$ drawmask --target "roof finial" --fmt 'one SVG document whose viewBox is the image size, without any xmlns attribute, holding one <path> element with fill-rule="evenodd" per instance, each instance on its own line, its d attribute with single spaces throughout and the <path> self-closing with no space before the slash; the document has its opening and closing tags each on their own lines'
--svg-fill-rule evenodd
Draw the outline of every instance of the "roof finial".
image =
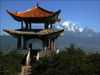
<svg viewBox="0 0 100 75">
<path fill-rule="evenodd" d="M 39 6 L 39 3 L 37 1 L 37 6 Z"/>
</svg>

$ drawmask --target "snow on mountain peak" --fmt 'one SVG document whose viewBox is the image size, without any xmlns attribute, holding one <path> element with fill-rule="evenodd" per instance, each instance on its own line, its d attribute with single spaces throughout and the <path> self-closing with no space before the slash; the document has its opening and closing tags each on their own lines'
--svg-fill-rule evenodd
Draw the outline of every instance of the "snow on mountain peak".
<svg viewBox="0 0 100 75">
<path fill-rule="evenodd" d="M 78 27 L 75 25 L 76 24 L 70 21 L 66 21 L 61 24 L 59 24 L 55 27 L 58 29 L 65 29 L 66 32 L 66 30 L 70 31 L 77 32 L 75 31 L 81 32 L 84 30 L 80 27 Z"/>
<path fill-rule="evenodd" d="M 74 23 L 70 21 L 66 21 L 64 22 L 60 25 L 68 27 L 69 26 L 75 26 L 75 23 Z"/>
<path fill-rule="evenodd" d="M 71 32 L 69 31 L 76 33 L 81 33 L 79 32 L 83 33 L 87 33 L 92 34 L 93 33 L 94 34 L 98 32 L 96 31 L 92 28 L 87 27 L 83 29 L 83 28 L 76 26 L 76 23 L 74 22 L 68 21 L 66 21 L 60 24 L 55 25 L 55 27 L 59 30 L 60 29 L 64 29 L 65 32 Z M 89 34 L 89 36 L 90 36 L 90 35 Z"/>
<path fill-rule="evenodd" d="M 84 30 L 80 27 L 79 26 L 79 31 L 82 32 Z"/>
</svg>

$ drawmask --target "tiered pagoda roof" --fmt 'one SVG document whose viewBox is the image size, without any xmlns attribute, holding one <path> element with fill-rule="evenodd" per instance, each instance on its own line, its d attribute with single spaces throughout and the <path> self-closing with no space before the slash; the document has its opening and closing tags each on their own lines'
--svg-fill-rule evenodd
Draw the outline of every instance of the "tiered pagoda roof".
<svg viewBox="0 0 100 75">
<path fill-rule="evenodd" d="M 17 12 L 13 12 L 7 9 L 7 11 L 15 20 L 20 21 L 25 21 L 30 22 L 31 20 L 31 23 L 45 23 L 46 20 L 48 20 L 52 23 L 55 23 L 56 21 L 60 22 L 61 20 L 61 18 L 58 18 L 58 16 L 61 11 L 62 10 L 56 11 L 58 12 L 53 12 L 52 10 L 52 12 L 44 9 L 38 5 L 40 4 L 38 3 L 37 2 L 37 6 L 34 7 L 25 11 L 19 12 L 15 11 Z"/>
</svg>

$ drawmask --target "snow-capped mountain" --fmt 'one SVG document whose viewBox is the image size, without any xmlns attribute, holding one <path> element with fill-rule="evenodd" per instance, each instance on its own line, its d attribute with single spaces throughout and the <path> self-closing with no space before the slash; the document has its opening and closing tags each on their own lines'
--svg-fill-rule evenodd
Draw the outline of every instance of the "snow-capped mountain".
<svg viewBox="0 0 100 75">
<path fill-rule="evenodd" d="M 64 22 L 61 24 L 54 25 L 53 28 L 58 30 L 63 29 L 65 29 L 64 32 L 66 35 L 74 36 L 75 38 L 75 36 L 78 37 L 85 37 L 83 38 L 88 37 L 93 37 L 91 36 L 95 37 L 100 36 L 100 32 L 95 31 L 94 29 L 90 28 L 87 27 L 83 29 L 83 28 L 76 26 L 75 23 L 69 21 L 65 21 L 67 22 Z"/>
<path fill-rule="evenodd" d="M 98 32 L 93 29 L 88 27 L 84 28 L 84 29 L 75 25 L 75 23 L 69 21 L 65 21 L 67 22 L 63 22 L 62 24 L 53 25 L 53 29 L 60 30 L 60 29 L 64 29 L 64 33 L 63 31 L 64 35 L 60 37 L 56 40 L 56 45 L 60 47 L 58 48 L 62 47 L 63 48 L 67 46 L 68 45 L 73 42 L 74 43 L 78 46 L 82 47 L 84 50 L 100 50 L 100 32 Z"/>
<path fill-rule="evenodd" d="M 75 31 L 79 32 L 82 32 L 84 30 L 81 28 L 76 26 L 73 22 L 67 21 L 65 22 L 64 22 L 61 24 L 56 25 L 55 27 L 58 29 L 65 29 L 65 31 L 70 31 L 77 32 Z"/>
</svg>

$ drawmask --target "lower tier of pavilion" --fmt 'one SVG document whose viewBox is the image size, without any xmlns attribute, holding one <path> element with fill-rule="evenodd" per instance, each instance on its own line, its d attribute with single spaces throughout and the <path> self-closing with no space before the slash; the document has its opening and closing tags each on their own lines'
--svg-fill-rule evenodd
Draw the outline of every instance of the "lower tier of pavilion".
<svg viewBox="0 0 100 75">
<path fill-rule="evenodd" d="M 63 35 L 63 33 L 61 33 L 65 30 L 64 29 L 60 30 L 46 29 L 20 29 L 12 30 L 4 29 L 2 30 L 10 34 L 14 37 L 17 38 L 17 49 L 20 49 L 22 46 L 21 47 L 22 40 L 21 42 L 22 38 L 20 37 L 23 37 L 23 45 L 23 49 L 27 49 L 27 44 L 29 47 L 29 49 L 30 47 L 32 51 L 32 42 L 28 40 L 33 39 L 38 39 L 42 41 L 43 43 L 43 50 L 47 50 L 45 49 L 50 48 L 50 50 L 55 50 L 55 39 L 59 38 L 58 37 Z"/>
</svg>

